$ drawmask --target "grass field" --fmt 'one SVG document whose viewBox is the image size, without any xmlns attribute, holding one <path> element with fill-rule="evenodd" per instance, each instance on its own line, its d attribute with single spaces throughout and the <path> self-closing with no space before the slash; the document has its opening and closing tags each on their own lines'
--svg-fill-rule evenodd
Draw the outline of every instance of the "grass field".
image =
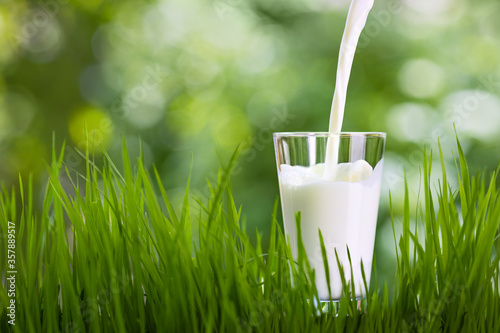
<svg viewBox="0 0 500 333">
<path fill-rule="evenodd" d="M 245 227 L 244 208 L 234 205 L 230 176 L 237 154 L 220 170 L 217 182 L 209 184 L 209 194 L 191 206 L 188 179 L 183 208 L 175 212 L 157 173 L 147 171 L 139 158 L 131 162 L 124 143 L 122 172 L 107 158 L 103 165 L 95 166 L 88 153 L 86 174 L 76 176 L 64 166 L 62 153 L 54 151 L 50 171 L 50 177 L 43 200 L 43 211 L 34 211 L 34 197 L 30 180 L 20 179 L 20 187 L 4 190 L 1 196 L 0 216 L 2 284 L 0 288 L 0 332 L 331 332 L 421 332 L 500 332 L 499 255 L 500 194 L 496 186 L 498 172 L 486 172 L 471 176 L 459 143 L 456 163 L 459 188 L 450 188 L 445 170 L 438 185 L 429 183 L 432 166 L 431 154 L 426 154 L 422 166 L 422 186 L 418 203 L 411 202 L 406 190 L 404 218 L 392 221 L 403 226 L 402 236 L 393 236 L 397 253 L 396 284 L 378 288 L 377 271 L 372 272 L 372 286 L 366 299 L 359 303 L 350 299 L 351 287 L 346 283 L 343 299 L 337 304 L 318 304 L 313 272 L 309 267 L 303 247 L 296 261 L 291 258 L 291 250 L 274 216 L 269 222 L 272 228 L 268 253 L 263 253 L 259 239 L 256 245 L 251 244 Z M 9 244 L 15 244 L 15 262 L 9 262 Z M 15 269 L 15 298 L 11 296 L 11 275 Z M 14 322 L 10 305 L 15 299 Z M 280 205 L 276 202 L 273 217 Z"/>
</svg>

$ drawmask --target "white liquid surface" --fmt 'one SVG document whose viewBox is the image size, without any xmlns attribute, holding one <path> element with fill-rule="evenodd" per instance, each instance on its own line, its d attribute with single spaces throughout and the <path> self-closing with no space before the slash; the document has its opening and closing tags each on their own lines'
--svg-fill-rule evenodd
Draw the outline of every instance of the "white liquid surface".
<svg viewBox="0 0 500 333">
<path fill-rule="evenodd" d="M 316 270 L 315 278 L 320 300 L 329 300 L 329 295 L 319 237 L 318 228 L 322 232 L 328 259 L 332 299 L 339 299 L 342 291 L 342 284 L 335 253 L 336 248 L 339 259 L 344 268 L 346 279 L 354 281 L 357 298 L 366 296 L 361 271 L 361 260 L 364 266 L 366 281 L 369 287 L 382 175 L 382 161 L 381 159 L 373 171 L 370 165 L 362 159 L 354 163 L 338 164 L 337 181 L 327 181 L 323 179 L 324 163 L 309 167 L 293 166 L 282 164 L 279 172 L 280 192 L 283 211 L 285 232 L 290 238 L 293 256 L 296 258 L 298 254 L 295 214 L 301 211 L 302 239 L 311 267 Z M 347 245 L 350 251 L 353 273 L 351 278 L 349 261 L 347 254 Z"/>
</svg>

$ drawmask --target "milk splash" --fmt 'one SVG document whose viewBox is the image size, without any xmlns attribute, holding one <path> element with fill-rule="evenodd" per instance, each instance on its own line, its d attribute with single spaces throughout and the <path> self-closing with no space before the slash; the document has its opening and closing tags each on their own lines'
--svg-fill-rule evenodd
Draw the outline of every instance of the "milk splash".
<svg viewBox="0 0 500 333">
<path fill-rule="evenodd" d="M 353 60 L 360 35 L 366 23 L 367 18 L 370 11 L 373 6 L 374 0 L 353 0 L 350 7 L 343 36 L 339 53 L 336 81 L 330 116 L 329 133 L 340 133 L 341 131 L 344 113 L 348 83 L 350 76 Z M 326 156 L 326 163 L 324 175 L 324 180 L 331 180 L 335 179 L 338 160 L 339 140 L 339 136 L 331 136 L 328 140 Z"/>
</svg>

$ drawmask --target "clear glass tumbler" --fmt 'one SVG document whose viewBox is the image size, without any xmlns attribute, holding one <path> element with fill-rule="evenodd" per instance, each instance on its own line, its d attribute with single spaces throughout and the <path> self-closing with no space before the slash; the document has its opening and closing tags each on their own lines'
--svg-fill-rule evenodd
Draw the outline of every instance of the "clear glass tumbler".
<svg viewBox="0 0 500 333">
<path fill-rule="evenodd" d="M 343 267 L 346 279 L 354 282 L 356 298 L 364 298 L 366 293 L 361 272 L 361 260 L 364 268 L 367 285 L 369 286 L 379 202 L 386 133 L 346 133 L 298 132 L 296 133 L 274 133 L 274 140 L 285 233 L 290 239 L 293 255 L 297 258 L 297 233 L 295 216 L 300 210 L 301 218 L 302 239 L 312 268 L 316 271 L 315 278 L 320 300 L 330 300 L 322 256 L 318 229 L 321 230 L 327 255 L 330 274 L 331 297 L 335 300 L 341 298 L 342 284 L 336 257 L 335 250 Z M 347 246 L 351 257 L 353 276 L 351 276 L 347 250 Z"/>
</svg>

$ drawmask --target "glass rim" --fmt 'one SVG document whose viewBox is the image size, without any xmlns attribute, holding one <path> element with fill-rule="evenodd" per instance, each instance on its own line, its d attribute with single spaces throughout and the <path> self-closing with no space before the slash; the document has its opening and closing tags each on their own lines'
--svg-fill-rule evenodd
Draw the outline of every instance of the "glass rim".
<svg viewBox="0 0 500 333">
<path fill-rule="evenodd" d="M 272 136 L 276 138 L 279 137 L 330 137 L 332 136 L 349 137 L 361 136 L 366 137 L 377 137 L 386 138 L 387 134 L 384 132 L 274 132 Z"/>
</svg>

